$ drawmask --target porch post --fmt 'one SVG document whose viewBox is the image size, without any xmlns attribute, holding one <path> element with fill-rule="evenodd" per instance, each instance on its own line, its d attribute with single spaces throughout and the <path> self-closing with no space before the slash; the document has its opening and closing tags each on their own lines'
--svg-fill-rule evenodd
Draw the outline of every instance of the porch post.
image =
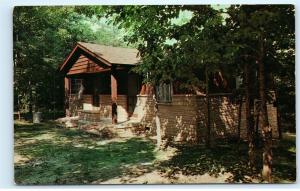
<svg viewBox="0 0 300 191">
<path fill-rule="evenodd" d="M 66 116 L 70 116 L 69 106 L 69 102 L 70 86 L 70 79 L 66 77 L 64 79 L 64 89 L 65 93 L 64 91 L 65 95 L 65 108 Z"/>
<path fill-rule="evenodd" d="M 115 124 L 117 123 L 117 84 L 116 73 L 116 69 L 114 65 L 112 65 L 111 70 L 111 91 L 112 107 L 112 123 Z"/>
</svg>

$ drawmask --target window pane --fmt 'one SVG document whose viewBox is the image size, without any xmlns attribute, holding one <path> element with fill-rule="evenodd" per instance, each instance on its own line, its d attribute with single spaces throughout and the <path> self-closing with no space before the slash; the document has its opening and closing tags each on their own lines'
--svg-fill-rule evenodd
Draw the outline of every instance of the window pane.
<svg viewBox="0 0 300 191">
<path fill-rule="evenodd" d="M 170 84 L 163 83 L 157 86 L 156 87 L 156 93 L 157 101 L 161 103 L 167 103 L 171 102 L 172 98 L 171 95 L 172 97 L 172 85 Z"/>
<path fill-rule="evenodd" d="M 77 94 L 79 91 L 82 84 L 82 79 L 77 79 L 71 78 L 71 94 Z"/>
</svg>

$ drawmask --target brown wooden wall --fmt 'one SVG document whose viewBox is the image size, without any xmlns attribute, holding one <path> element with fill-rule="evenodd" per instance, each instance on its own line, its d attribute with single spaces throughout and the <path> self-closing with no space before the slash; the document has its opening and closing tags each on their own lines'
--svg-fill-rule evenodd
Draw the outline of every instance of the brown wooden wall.
<svg viewBox="0 0 300 191">
<path fill-rule="evenodd" d="M 77 61 L 74 64 L 68 72 L 67 75 L 83 73 L 92 73 L 99 72 L 104 69 L 98 65 L 94 62 L 83 55 L 81 55 Z"/>
</svg>

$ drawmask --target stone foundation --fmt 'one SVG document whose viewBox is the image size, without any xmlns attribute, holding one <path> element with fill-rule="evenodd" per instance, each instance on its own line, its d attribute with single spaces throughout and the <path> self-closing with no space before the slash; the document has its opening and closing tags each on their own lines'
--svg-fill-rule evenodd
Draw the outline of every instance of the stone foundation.
<svg viewBox="0 0 300 191">
<path fill-rule="evenodd" d="M 107 94 L 108 95 L 99 95 L 99 105 L 93 105 L 93 96 L 91 95 L 86 95 L 86 94 L 82 96 L 82 99 L 80 105 L 83 107 L 79 107 L 78 113 L 81 119 L 85 118 L 85 119 L 93 121 L 98 121 L 102 118 L 111 118 L 111 112 L 112 114 L 111 107 L 112 103 L 111 99 L 111 95 Z M 125 95 L 118 95 L 117 100 L 117 105 L 118 119 L 117 117 L 118 122 L 128 121 L 127 104 L 127 96 Z"/>
<path fill-rule="evenodd" d="M 101 116 L 99 111 L 83 110 L 82 110 L 78 112 L 79 114 L 79 119 L 85 121 L 93 122 L 97 122 L 101 121 Z"/>
</svg>

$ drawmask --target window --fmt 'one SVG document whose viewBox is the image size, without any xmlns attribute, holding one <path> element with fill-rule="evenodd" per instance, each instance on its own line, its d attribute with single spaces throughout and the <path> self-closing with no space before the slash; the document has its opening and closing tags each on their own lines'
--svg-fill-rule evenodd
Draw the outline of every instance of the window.
<svg viewBox="0 0 300 191">
<path fill-rule="evenodd" d="M 71 94 L 76 94 L 78 93 L 83 82 L 83 81 L 84 80 L 80 79 L 71 78 Z"/>
<path fill-rule="evenodd" d="M 160 85 L 156 86 L 156 98 L 158 103 L 168 103 L 172 102 L 172 95 L 173 93 L 172 88 L 172 84 L 170 83 L 161 83 Z"/>
<path fill-rule="evenodd" d="M 236 84 L 235 89 L 239 89 L 243 83 L 243 78 L 240 76 L 236 76 L 235 79 Z"/>
</svg>

